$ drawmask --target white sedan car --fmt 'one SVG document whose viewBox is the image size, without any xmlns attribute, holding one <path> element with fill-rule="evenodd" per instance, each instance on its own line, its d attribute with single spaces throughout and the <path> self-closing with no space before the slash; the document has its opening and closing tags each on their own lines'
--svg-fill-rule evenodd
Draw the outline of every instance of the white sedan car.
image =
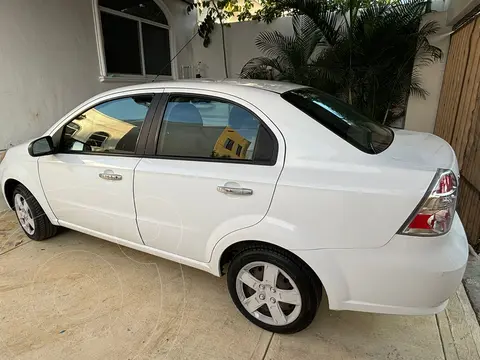
<svg viewBox="0 0 480 360">
<path fill-rule="evenodd" d="M 395 130 L 373 123 L 336 98 L 311 88 L 287 83 L 243 81 L 192 81 L 155 83 L 118 89 L 94 97 L 73 110 L 37 140 L 8 149 L 0 165 L 0 183 L 4 196 L 28 237 L 41 241 L 55 235 L 59 227 L 65 227 L 206 271 L 216 276 L 226 274 L 230 294 L 240 313 L 257 325 L 272 332 L 293 333 L 307 327 L 313 320 L 325 289 L 330 309 L 396 314 L 430 314 L 442 311 L 460 283 L 466 266 L 468 247 L 463 225 L 455 211 L 459 180 L 459 171 L 455 154 L 446 142 L 431 134 Z"/>
</svg>

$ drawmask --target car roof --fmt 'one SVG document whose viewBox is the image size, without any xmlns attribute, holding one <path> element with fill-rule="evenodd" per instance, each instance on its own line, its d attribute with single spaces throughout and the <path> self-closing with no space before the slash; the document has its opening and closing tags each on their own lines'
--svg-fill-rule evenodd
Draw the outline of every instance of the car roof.
<svg viewBox="0 0 480 360">
<path fill-rule="evenodd" d="M 280 94 L 295 89 L 306 87 L 301 85 L 285 82 L 248 79 L 226 79 L 222 80 L 204 79 L 190 79 L 188 80 L 158 81 L 150 83 L 119 88 L 114 89 L 110 92 L 115 92 L 127 90 L 139 90 L 157 88 L 161 89 L 178 88 L 178 87 L 195 89 L 200 90 L 211 90 L 235 94 L 235 90 L 243 89 L 247 88 L 256 89 L 273 92 Z"/>
<path fill-rule="evenodd" d="M 158 81 L 124 87 L 120 87 L 98 94 L 87 100 L 72 110 L 63 117 L 60 122 L 68 118 L 81 109 L 111 96 L 130 95 L 136 92 L 146 92 L 158 90 L 164 90 L 168 93 L 169 89 L 180 91 L 197 90 L 202 90 L 221 93 L 239 98 L 251 103 L 260 108 L 264 107 L 265 103 L 269 103 L 280 94 L 289 91 L 300 88 L 305 88 L 305 86 L 286 82 L 246 79 L 226 79 L 222 80 L 202 79 L 191 79 L 187 80 L 180 80 Z M 56 130 L 57 124 L 54 124 L 46 133 Z M 262 106 L 258 101 L 265 102 Z"/>
<path fill-rule="evenodd" d="M 273 81 L 264 80 L 246 79 L 228 79 L 220 80 L 205 79 L 201 80 L 182 80 L 175 82 L 176 84 L 181 83 L 190 84 L 193 86 L 216 86 L 221 87 L 238 86 L 249 87 L 274 92 L 279 94 L 295 89 L 300 88 L 304 86 L 287 82 Z"/>
</svg>

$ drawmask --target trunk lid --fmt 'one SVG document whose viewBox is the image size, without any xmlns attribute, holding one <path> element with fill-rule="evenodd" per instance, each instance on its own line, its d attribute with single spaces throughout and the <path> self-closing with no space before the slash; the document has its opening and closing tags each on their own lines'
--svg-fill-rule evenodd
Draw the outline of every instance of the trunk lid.
<svg viewBox="0 0 480 360">
<path fill-rule="evenodd" d="M 379 155 L 390 159 L 396 162 L 399 166 L 415 169 L 436 171 L 439 168 L 453 170 L 458 177 L 459 173 L 457 159 L 453 149 L 446 141 L 435 135 L 428 133 L 417 132 L 404 130 L 398 130 L 394 129 L 394 139 L 391 145 L 383 152 Z"/>
</svg>

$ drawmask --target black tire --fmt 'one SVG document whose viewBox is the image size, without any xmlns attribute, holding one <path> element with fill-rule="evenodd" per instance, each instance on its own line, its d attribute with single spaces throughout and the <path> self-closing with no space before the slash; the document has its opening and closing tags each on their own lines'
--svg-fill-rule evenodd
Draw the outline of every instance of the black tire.
<svg viewBox="0 0 480 360">
<path fill-rule="evenodd" d="M 24 198 L 27 203 L 32 215 L 35 227 L 33 234 L 30 234 L 21 226 L 25 233 L 29 238 L 36 241 L 40 241 L 45 240 L 52 237 L 56 235 L 58 230 L 58 227 L 52 224 L 44 212 L 42 208 L 38 202 L 35 198 L 30 192 L 27 188 L 20 184 L 14 189 L 13 195 L 14 200 L 18 193 Z M 20 220 L 16 211 L 15 212 L 18 220 L 20 225 L 21 225 Z M 14 205 L 15 201 L 13 200 Z"/>
<path fill-rule="evenodd" d="M 227 276 L 228 288 L 233 301 L 241 313 L 249 320 L 256 325 L 268 331 L 279 333 L 295 333 L 301 331 L 311 324 L 314 319 L 321 300 L 321 285 L 310 269 L 289 252 L 281 250 L 265 245 L 252 245 L 237 253 L 231 262 L 229 267 Z M 237 275 L 244 266 L 254 262 L 265 262 L 274 265 L 287 274 L 293 281 L 298 289 L 301 299 L 301 306 L 299 316 L 293 321 L 285 325 L 274 325 L 263 322 L 249 312 L 243 305 L 237 293 Z M 260 308 L 259 311 L 265 311 Z"/>
</svg>

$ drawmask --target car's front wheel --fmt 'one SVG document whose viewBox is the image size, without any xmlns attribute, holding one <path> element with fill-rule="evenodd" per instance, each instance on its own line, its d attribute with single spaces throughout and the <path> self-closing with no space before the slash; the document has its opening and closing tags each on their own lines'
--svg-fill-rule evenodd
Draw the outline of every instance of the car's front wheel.
<svg viewBox="0 0 480 360">
<path fill-rule="evenodd" d="M 234 303 L 243 315 L 256 325 L 270 331 L 280 333 L 295 333 L 305 328 L 313 321 L 319 304 L 321 300 L 315 288 L 316 282 L 312 279 L 310 271 L 300 261 L 290 254 L 272 247 L 258 245 L 247 248 L 236 254 L 229 266 L 227 278 L 229 291 Z"/>
<path fill-rule="evenodd" d="M 13 193 L 13 198 L 14 208 L 18 220 L 25 233 L 30 239 L 39 241 L 47 239 L 54 236 L 57 232 L 58 227 L 52 224 L 46 215 L 38 202 L 28 189 L 23 186 L 24 185 L 18 184 Z"/>
</svg>

